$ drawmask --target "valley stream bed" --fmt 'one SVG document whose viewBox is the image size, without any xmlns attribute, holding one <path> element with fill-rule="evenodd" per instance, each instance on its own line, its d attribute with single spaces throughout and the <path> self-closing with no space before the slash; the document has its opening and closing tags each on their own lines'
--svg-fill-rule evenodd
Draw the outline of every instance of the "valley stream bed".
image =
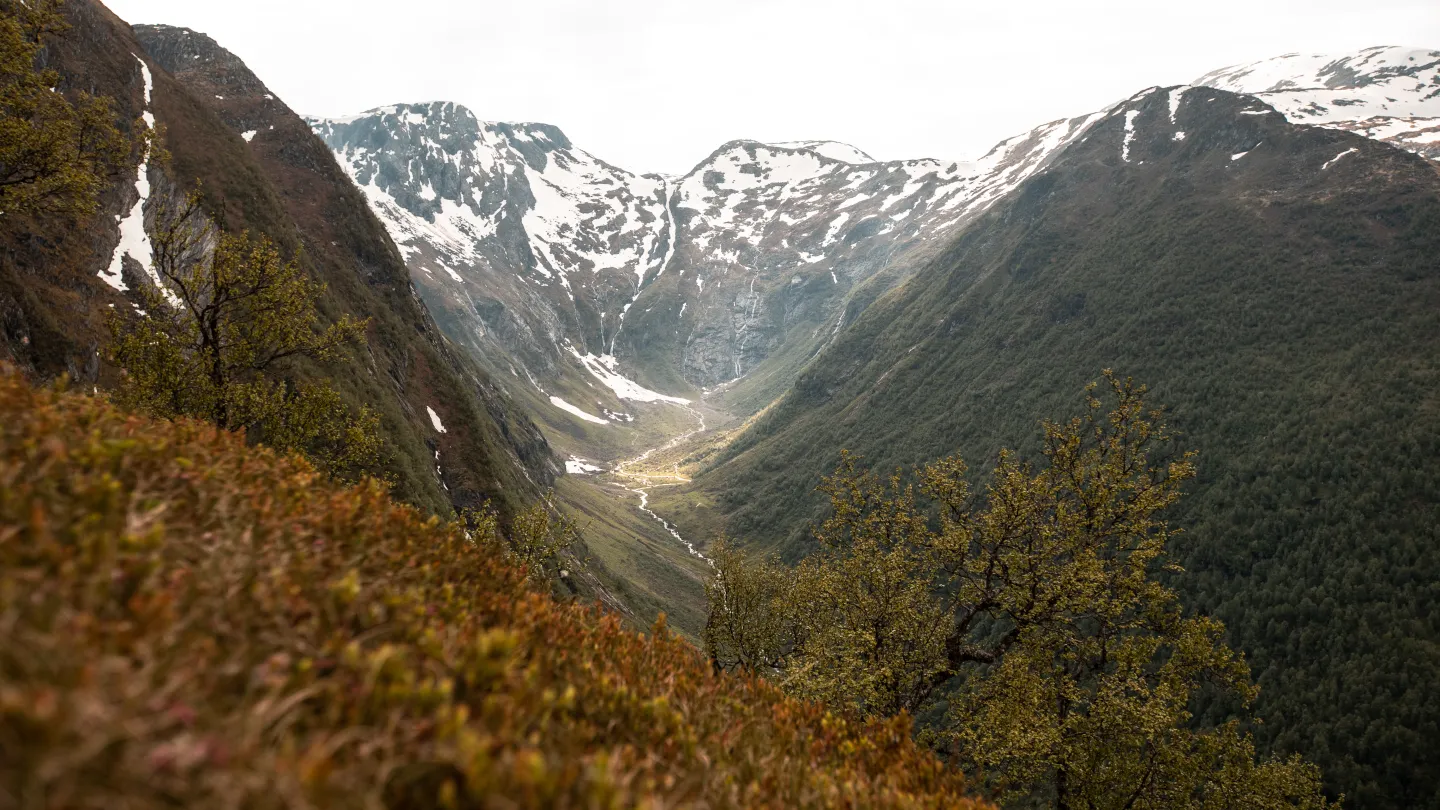
<svg viewBox="0 0 1440 810">
<path fill-rule="evenodd" d="M 659 487 L 677 486 L 689 482 L 689 478 L 679 473 L 677 464 L 672 474 L 646 470 L 645 466 L 651 457 L 672 450 L 707 430 L 706 421 L 700 411 L 688 405 L 681 405 L 683 409 L 696 419 L 697 425 L 693 430 L 677 435 L 664 444 L 647 450 L 636 457 L 617 463 L 611 473 L 619 479 L 618 485 L 639 497 L 639 510 L 648 517 L 659 523 L 667 533 L 693 556 L 710 564 L 709 559 L 679 533 L 673 525 L 649 508 L 650 490 Z"/>
</svg>

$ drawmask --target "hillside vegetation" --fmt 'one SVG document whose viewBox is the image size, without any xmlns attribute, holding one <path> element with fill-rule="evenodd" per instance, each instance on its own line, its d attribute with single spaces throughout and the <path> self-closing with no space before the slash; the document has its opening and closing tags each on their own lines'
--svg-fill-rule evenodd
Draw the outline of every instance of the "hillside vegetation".
<svg viewBox="0 0 1440 810">
<path fill-rule="evenodd" d="M 958 452 L 980 470 L 993 466 L 995 449 L 1007 446 L 1033 458 L 1037 421 L 1069 413 L 1074 391 L 1107 366 L 1149 382 L 1185 448 L 1197 451 L 1197 477 L 1170 519 L 1186 531 L 1174 544 L 1185 573 L 1170 580 L 1186 604 L 1225 623 L 1229 643 L 1246 655 L 1259 686 L 1257 738 L 1275 753 L 1299 752 L 1320 764 L 1331 790 L 1366 808 L 1440 807 L 1440 690 L 1440 584 L 1440 178 L 1425 160 L 1357 137 L 1288 125 L 1277 115 L 1243 115 L 1251 100 L 1192 88 L 1177 112 L 1186 140 L 1171 140 L 1165 92 L 1138 101 L 1130 163 L 1121 162 L 1121 113 L 963 234 L 942 256 L 872 308 L 803 374 L 786 398 L 732 446 L 725 461 L 696 480 L 729 520 L 730 535 L 798 558 L 815 549 L 805 526 L 825 514 L 814 488 L 847 447 L 876 469 L 911 466 Z"/>
<path fill-rule="evenodd" d="M 832 515 L 813 532 L 821 547 L 792 570 L 716 544 L 704 646 L 718 667 L 765 671 L 792 693 L 880 716 L 908 711 L 928 719 L 922 736 L 954 756 L 966 771 L 984 775 L 985 790 L 1005 807 L 1065 810 L 1280 810 L 1336 808 L 1321 795 L 1320 773 L 1301 758 L 1256 760 L 1253 741 L 1239 725 L 1256 693 L 1244 660 L 1223 644 L 1224 627 L 1208 616 L 1187 615 L 1175 592 L 1155 579 L 1162 570 L 1176 571 L 1166 548 L 1180 532 L 1163 518 L 1194 474 L 1191 453 L 1175 453 L 1163 411 L 1146 404 L 1146 388 L 1107 372 L 1105 383 L 1089 387 L 1083 416 L 1044 424 L 1044 457 L 1032 463 L 1004 450 L 983 492 L 972 490 L 965 461 L 953 456 L 913 472 L 918 486 L 864 472 L 849 454 L 820 487 L 830 498 Z M 1201 693 L 1224 695 L 1240 715 L 1217 727 L 1194 722 L 1190 708 Z"/>
<path fill-rule="evenodd" d="M 0 806 L 24 808 L 851 807 L 971 807 L 959 774 L 911 743 L 908 720 L 858 722 L 790 698 L 758 679 L 717 675 L 693 648 L 658 625 L 649 637 L 626 630 L 617 618 L 533 592 L 493 537 L 476 537 L 392 501 L 375 485 L 338 488 L 297 457 L 282 457 L 200 422 L 156 422 L 123 414 L 101 398 L 30 388 L 17 374 L 0 375 Z"/>
<path fill-rule="evenodd" d="M 553 482 L 556 465 L 544 437 L 495 381 L 447 343 L 413 293 L 401 255 L 354 186 L 305 123 L 251 76 L 232 76 L 248 89 L 243 117 L 223 105 L 240 103 L 232 88 L 174 76 L 137 39 L 135 31 L 96 0 L 0 3 L 0 22 L 23 6 L 39 21 L 0 33 L 0 60 L 11 83 L 56 89 L 79 110 L 107 111 L 130 145 L 116 167 L 105 159 L 98 194 L 87 184 L 61 184 L 80 205 L 49 206 L 26 217 L 8 209 L 0 218 L 0 357 L 41 380 L 64 374 L 86 387 L 113 388 L 119 372 L 106 355 L 108 314 L 144 306 L 138 291 L 151 283 L 147 250 L 123 244 L 117 223 L 139 211 L 154 237 L 160 213 L 182 211 L 188 192 L 199 189 L 203 220 L 220 231 L 264 237 L 312 283 L 324 286 L 316 304 L 322 330 L 349 315 L 368 320 L 364 338 L 323 360 L 296 357 L 284 372 L 287 382 L 333 389 L 339 406 L 355 415 L 367 407 L 378 420 L 384 467 L 399 499 L 438 514 L 489 505 L 508 518 Z M 0 129 L 39 132 L 55 115 L 53 99 L 40 108 L 0 100 Z M 434 409 L 446 430 L 436 431 L 426 409 Z M 73 164 L 76 149 L 56 153 Z M 253 130 L 264 133 L 247 142 L 241 133 Z M 118 278 L 107 273 L 119 261 Z M 21 40 L 40 41 L 39 51 Z"/>
</svg>

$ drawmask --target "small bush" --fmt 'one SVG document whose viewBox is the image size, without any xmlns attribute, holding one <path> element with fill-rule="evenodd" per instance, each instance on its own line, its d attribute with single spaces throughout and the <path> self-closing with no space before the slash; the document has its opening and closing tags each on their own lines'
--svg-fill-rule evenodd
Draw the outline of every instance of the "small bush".
<svg viewBox="0 0 1440 810">
<path fill-rule="evenodd" d="M 760 680 L 715 674 L 694 649 L 659 625 L 648 637 L 626 630 L 617 618 L 533 592 L 500 545 L 396 504 L 377 486 L 336 487 L 300 458 L 280 456 L 197 421 L 158 422 L 123 414 L 102 399 L 31 388 L 13 374 L 0 374 L 0 808 L 276 807 L 399 808 L 580 807 L 971 807 L 958 774 L 912 744 L 908 719 L 859 723 L 792 699 Z"/>
</svg>

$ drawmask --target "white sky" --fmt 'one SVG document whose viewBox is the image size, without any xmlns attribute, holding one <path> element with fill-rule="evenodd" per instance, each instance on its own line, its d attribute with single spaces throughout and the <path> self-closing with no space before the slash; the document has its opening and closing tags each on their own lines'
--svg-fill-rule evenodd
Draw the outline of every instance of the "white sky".
<svg viewBox="0 0 1440 810">
<path fill-rule="evenodd" d="M 1181 84 L 1216 68 L 1291 52 L 1344 53 L 1383 43 L 1440 49 L 1440 0 L 1061 0 L 950 2 L 926 0 L 400 0 L 103 0 L 126 21 L 182 25 L 207 33 L 243 59 L 291 107 L 306 114 L 341 115 L 402 101 L 452 100 L 468 106 L 482 119 L 558 124 L 579 147 L 630 171 L 682 173 L 732 138 L 772 141 L 828 139 L 848 142 L 878 158 L 978 158 L 999 140 L 1050 120 L 1090 112 L 1148 86 Z"/>
</svg>

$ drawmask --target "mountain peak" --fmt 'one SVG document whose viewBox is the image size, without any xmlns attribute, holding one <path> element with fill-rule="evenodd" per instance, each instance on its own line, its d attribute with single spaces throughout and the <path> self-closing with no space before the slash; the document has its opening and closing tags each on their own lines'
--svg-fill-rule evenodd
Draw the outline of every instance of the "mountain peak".
<svg viewBox="0 0 1440 810">
<path fill-rule="evenodd" d="M 334 117 L 308 117 L 307 121 L 316 130 L 363 129 L 384 134 L 385 139 L 417 137 L 438 147 L 448 149 L 458 143 L 457 137 L 467 144 L 477 142 L 490 147 L 511 147 L 533 161 L 544 162 L 543 153 L 572 149 L 573 145 L 564 132 L 554 125 L 535 122 L 502 122 L 480 120 L 468 107 L 452 101 L 431 101 L 416 103 L 397 103 L 371 109 L 357 114 Z"/>
<path fill-rule="evenodd" d="M 1355 132 L 1440 161 L 1440 50 L 1395 46 L 1374 46 L 1349 54 L 1287 54 L 1270 59 L 1224 68 L 1202 76 L 1195 84 L 1257 96 L 1296 123 L 1318 125 Z"/>
<path fill-rule="evenodd" d="M 1402 46 L 1374 46 L 1349 54 L 1313 54 L 1291 53 L 1250 63 L 1222 68 L 1207 74 L 1193 83 L 1248 94 L 1324 88 L 1329 89 L 1353 89 L 1378 84 L 1388 84 L 1397 79 L 1414 79 L 1399 86 L 1410 89 L 1412 84 L 1429 85 L 1429 90 L 1440 89 L 1440 82 L 1436 78 L 1440 62 L 1440 51 Z"/>
<path fill-rule="evenodd" d="M 782 148 L 812 151 L 824 157 L 841 162 L 855 164 L 863 164 L 880 162 L 873 157 L 854 146 L 843 142 L 831 140 L 801 140 L 803 141 L 779 142 L 773 143 L 768 145 Z"/>
</svg>

